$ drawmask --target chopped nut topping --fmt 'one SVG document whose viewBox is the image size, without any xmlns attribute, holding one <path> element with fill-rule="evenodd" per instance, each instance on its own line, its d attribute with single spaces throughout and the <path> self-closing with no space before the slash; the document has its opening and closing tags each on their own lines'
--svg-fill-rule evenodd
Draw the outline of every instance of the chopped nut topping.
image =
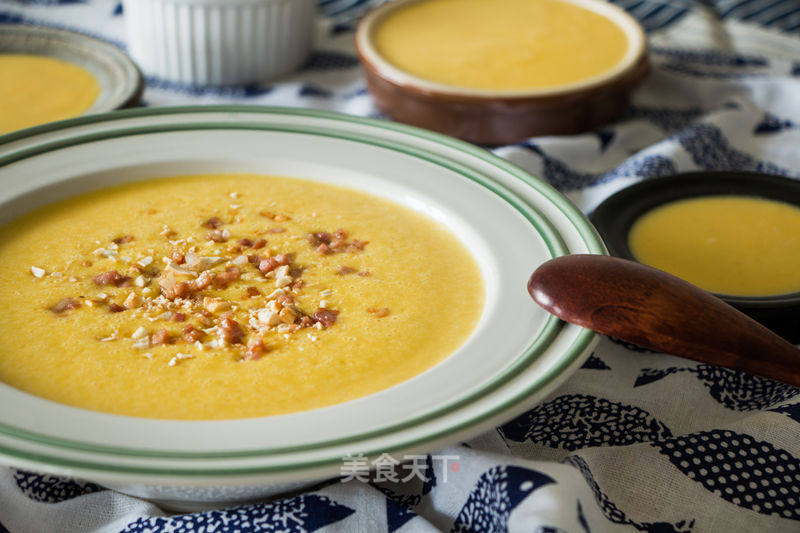
<svg viewBox="0 0 800 533">
<path fill-rule="evenodd" d="M 210 229 L 216 229 L 220 227 L 223 223 L 220 218 L 215 216 L 215 217 L 210 218 L 201 224 L 202 227 Z"/>
<path fill-rule="evenodd" d="M 109 312 L 114 313 L 122 312 L 127 310 L 126 307 L 117 304 L 112 302 L 108 306 L 108 308 Z"/>
<path fill-rule="evenodd" d="M 168 362 L 168 366 L 172 366 L 171 367 L 176 365 L 181 361 L 194 358 L 194 354 L 178 353 Z"/>
<path fill-rule="evenodd" d="M 80 302 L 74 298 L 64 298 L 50 308 L 51 311 L 57 314 L 61 314 L 69 310 L 79 309 L 80 305 Z"/>
<path fill-rule="evenodd" d="M 183 322 L 187 320 L 187 316 L 186 314 L 181 312 L 176 312 L 170 319 L 174 322 Z"/>
<path fill-rule="evenodd" d="M 239 324 L 233 319 L 229 317 L 224 317 L 220 323 L 221 339 L 230 344 L 241 344 L 244 337 L 244 332 Z"/>
<path fill-rule="evenodd" d="M 255 250 L 261 249 L 265 247 L 267 243 L 266 239 L 260 238 L 253 243 L 252 248 Z"/>
<path fill-rule="evenodd" d="M 244 238 L 241 239 L 237 241 L 238 246 L 239 245 L 246 248 L 249 248 L 253 246 L 253 242 L 250 239 Z"/>
<path fill-rule="evenodd" d="M 111 285 L 119 287 L 131 278 L 122 275 L 115 270 L 111 270 L 97 275 L 92 278 L 95 284 L 99 286 Z"/>
<path fill-rule="evenodd" d="M 325 328 L 332 326 L 336 322 L 339 312 L 337 311 L 319 308 L 318 308 L 313 316 L 317 323 L 322 324 L 322 327 Z"/>
<path fill-rule="evenodd" d="M 216 313 L 222 311 L 230 309 L 230 303 L 226 301 L 219 298 L 205 297 L 203 299 L 203 307 L 208 311 L 212 313 Z"/>
<path fill-rule="evenodd" d="M 135 239 L 132 235 L 126 235 L 119 237 L 115 238 L 112 242 L 117 245 L 124 244 L 131 242 Z"/>
<path fill-rule="evenodd" d="M 142 300 L 140 296 L 134 292 L 131 292 L 126 298 L 123 303 L 123 304 L 127 309 L 131 309 L 138 308 L 142 306 Z"/>
<path fill-rule="evenodd" d="M 212 241 L 219 243 L 227 242 L 230 233 L 225 230 L 213 230 L 206 235 L 206 239 Z"/>
<path fill-rule="evenodd" d="M 186 325 L 183 329 L 183 338 L 186 342 L 191 343 L 202 341 L 205 335 L 205 333 L 191 325 Z"/>
<path fill-rule="evenodd" d="M 175 341 L 171 333 L 165 329 L 159 329 L 152 335 L 151 340 L 152 345 L 156 346 L 161 345 L 171 344 Z"/>
<path fill-rule="evenodd" d="M 261 337 L 256 337 L 248 344 L 244 359 L 250 360 L 257 360 L 261 358 L 264 354 L 268 352 L 268 349 Z"/>
<path fill-rule="evenodd" d="M 260 291 L 257 287 L 253 286 L 249 286 L 245 289 L 245 293 L 243 297 L 246 299 L 253 298 L 261 295 Z"/>
<path fill-rule="evenodd" d="M 213 276 L 212 283 L 215 287 L 222 288 L 227 288 L 232 283 L 238 280 L 241 276 L 241 269 L 236 266 L 231 266 L 223 272 Z"/>
<path fill-rule="evenodd" d="M 348 234 L 343 229 L 338 229 L 333 234 L 326 232 L 315 232 L 307 235 L 307 239 L 310 245 L 319 253 L 323 255 L 328 255 L 333 253 L 342 252 L 355 253 L 363 250 L 368 243 L 368 241 L 353 240 L 351 243 L 347 241 Z"/>
<path fill-rule="evenodd" d="M 354 268 L 349 266 L 340 266 L 337 270 L 336 274 L 341 276 L 351 274 L 356 272 L 358 271 Z"/>
</svg>

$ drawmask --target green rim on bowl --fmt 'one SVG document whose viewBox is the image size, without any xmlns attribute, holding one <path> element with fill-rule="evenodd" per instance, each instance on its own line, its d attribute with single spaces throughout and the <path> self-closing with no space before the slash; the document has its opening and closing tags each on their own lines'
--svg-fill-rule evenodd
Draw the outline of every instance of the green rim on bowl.
<svg viewBox="0 0 800 533">
<path fill-rule="evenodd" d="M 265 115 L 264 123 L 208 121 L 132 127 L 50 141 L 27 149 L 23 147 L 0 158 L 0 167 L 46 152 L 103 139 L 156 132 L 207 129 L 249 129 L 320 135 L 371 144 L 423 159 L 456 172 L 497 194 L 526 217 L 546 242 L 552 256 L 562 255 L 568 252 L 559 234 L 539 212 L 505 187 L 446 157 L 395 141 L 380 140 L 370 136 L 343 132 L 328 128 L 278 126 L 267 123 L 270 115 L 313 117 L 335 126 L 337 122 L 352 123 L 400 133 L 459 151 L 505 171 L 541 193 L 573 224 L 589 252 L 604 254 L 605 249 L 596 232 L 575 206 L 548 185 L 534 178 L 518 167 L 477 147 L 437 134 L 404 125 L 322 111 L 242 106 L 179 107 L 178 108 L 138 109 L 78 118 L 32 128 L 0 137 L 0 148 L 39 135 L 66 130 L 83 125 L 137 118 L 179 114 L 218 113 L 247 113 Z M 27 442 L 114 456 L 184 459 L 219 459 L 263 456 L 324 448 L 337 445 L 350 444 L 388 434 L 435 419 L 485 396 L 511 379 L 549 345 L 564 325 L 551 316 L 537 338 L 506 370 L 495 376 L 493 380 L 461 398 L 409 420 L 338 440 L 285 448 L 191 453 L 127 448 L 66 440 L 0 425 L 0 433 Z M 190 465 L 187 469 L 115 465 L 53 456 L 0 446 L 0 453 L 20 459 L 59 466 L 102 471 L 189 476 L 220 476 L 292 471 L 338 463 L 340 456 L 277 466 L 213 469 Z M 596 336 L 591 331 L 585 330 L 580 332 L 559 360 L 538 379 L 512 398 L 465 421 L 447 426 L 418 438 L 393 442 L 392 449 L 417 447 L 475 425 L 522 402 L 527 397 L 549 385 L 577 361 Z M 357 450 L 370 456 L 387 450 Z"/>
</svg>

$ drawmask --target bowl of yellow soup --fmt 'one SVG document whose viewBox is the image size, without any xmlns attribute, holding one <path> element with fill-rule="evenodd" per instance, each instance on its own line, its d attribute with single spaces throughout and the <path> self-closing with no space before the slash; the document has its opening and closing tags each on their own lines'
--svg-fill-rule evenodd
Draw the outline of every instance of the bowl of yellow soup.
<svg viewBox="0 0 800 533">
<path fill-rule="evenodd" d="M 394 0 L 372 11 L 360 22 L 356 35 L 356 46 L 365 70 L 368 86 L 380 109 L 396 120 L 446 133 L 474 143 L 493 145 L 513 143 L 535 135 L 570 134 L 586 131 L 612 120 L 626 108 L 632 91 L 648 72 L 647 44 L 642 27 L 623 10 L 602 0 Z"/>
<path fill-rule="evenodd" d="M 0 134 L 87 114 L 98 113 L 136 105 L 143 89 L 142 77 L 137 68 L 122 50 L 106 42 L 69 31 L 33 26 L 2 25 L 0 29 Z"/>
<path fill-rule="evenodd" d="M 595 229 L 570 202 L 541 180 L 472 145 L 413 127 L 319 111 L 239 106 L 213 106 L 127 110 L 32 128 L 0 138 L 0 304 L 8 317 L 0 327 L 0 462 L 85 479 L 173 507 L 194 508 L 259 498 L 339 475 L 348 454 L 371 460 L 386 452 L 401 459 L 467 438 L 515 416 L 550 392 L 587 358 L 597 338 L 592 332 L 558 321 L 531 301 L 524 288 L 531 272 L 545 260 L 569 253 L 605 253 Z"/>
<path fill-rule="evenodd" d="M 593 211 L 591 219 L 605 239 L 611 254 L 641 262 L 678 276 L 716 295 L 793 342 L 800 342 L 800 275 L 796 266 L 800 256 L 800 182 L 789 178 L 750 172 L 694 172 L 642 182 L 612 195 Z"/>
</svg>

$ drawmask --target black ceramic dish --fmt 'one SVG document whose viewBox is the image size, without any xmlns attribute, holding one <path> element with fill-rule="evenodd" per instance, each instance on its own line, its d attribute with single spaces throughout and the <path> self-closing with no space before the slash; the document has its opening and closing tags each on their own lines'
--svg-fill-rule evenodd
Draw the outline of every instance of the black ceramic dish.
<svg viewBox="0 0 800 533">
<path fill-rule="evenodd" d="M 615 193 L 599 205 L 589 217 L 605 241 L 611 255 L 636 261 L 628 245 L 628 237 L 631 226 L 640 217 L 654 208 L 676 200 L 715 195 L 745 195 L 781 201 L 800 206 L 800 181 L 782 177 L 758 173 L 725 171 L 721 172 L 694 172 L 644 181 Z M 758 297 L 751 297 L 717 294 L 723 300 L 771 329 L 794 344 L 800 343 L 800 292 L 782 295 Z"/>
</svg>

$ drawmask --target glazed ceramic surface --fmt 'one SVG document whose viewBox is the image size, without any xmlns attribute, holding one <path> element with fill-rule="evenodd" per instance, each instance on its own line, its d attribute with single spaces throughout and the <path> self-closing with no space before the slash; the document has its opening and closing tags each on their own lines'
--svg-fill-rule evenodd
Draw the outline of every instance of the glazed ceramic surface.
<svg viewBox="0 0 800 533">
<path fill-rule="evenodd" d="M 614 119 L 627 107 L 631 93 L 649 71 L 646 38 L 643 30 L 637 21 L 620 8 L 602 0 L 565 0 L 606 17 L 619 26 L 628 38 L 629 48 L 620 62 L 607 72 L 582 81 L 550 88 L 527 90 L 484 90 L 453 86 L 422 79 L 397 68 L 382 57 L 374 45 L 372 36 L 378 23 L 388 14 L 409 4 L 425 0 L 399 0 L 382 5 L 370 13 L 360 22 L 356 34 L 356 47 L 364 69 L 369 89 L 381 109 L 396 120 L 458 137 L 471 142 L 489 145 L 510 144 L 531 136 L 576 133 L 587 131 Z"/>
<path fill-rule="evenodd" d="M 100 93 L 96 101 L 84 114 L 92 114 L 136 105 L 143 89 L 142 77 L 137 67 L 123 51 L 105 42 L 79 34 L 67 31 L 41 27 L 8 25 L 0 27 L 0 54 L 28 54 L 52 57 L 76 64 L 91 73 L 100 85 Z"/>
<path fill-rule="evenodd" d="M 569 253 L 605 253 L 601 240 L 580 212 L 554 189 L 511 164 L 473 146 L 443 136 L 396 124 L 324 112 L 256 107 L 203 107 L 134 110 L 76 119 L 0 137 L 0 223 L 60 198 L 109 185 L 156 176 L 221 172 L 247 172 L 292 176 L 353 187 L 391 200 L 432 217 L 455 232 L 479 262 L 486 285 L 486 304 L 479 324 L 464 346 L 434 368 L 404 383 L 364 398 L 316 410 L 264 418 L 197 422 L 156 420 L 109 415 L 58 405 L 0 384 L 0 460 L 8 464 L 89 479 L 129 493 L 181 506 L 258 498 L 340 473 L 343 456 L 348 454 L 413 453 L 433 449 L 479 433 L 520 413 L 560 383 L 588 356 L 596 338 L 590 331 L 562 323 L 539 308 L 527 295 L 524 286 L 531 272 L 545 260 Z"/>
<path fill-rule="evenodd" d="M 637 220 L 651 210 L 674 201 L 711 196 L 752 196 L 784 202 L 800 207 L 800 182 L 789 178 L 752 172 L 721 171 L 717 172 L 691 172 L 642 182 L 622 190 L 608 198 L 596 208 L 590 216 L 606 242 L 612 255 L 631 260 L 636 260 L 629 246 L 629 231 Z M 793 343 L 800 343 L 800 292 L 788 294 L 758 297 L 717 294 L 723 300 L 766 326 Z"/>
<path fill-rule="evenodd" d="M 173 82 L 219 86 L 259 82 L 274 78 L 298 68 L 309 56 L 312 43 L 316 2 L 312 0 L 124 0 L 124 9 L 131 54 L 147 74 Z"/>
</svg>

